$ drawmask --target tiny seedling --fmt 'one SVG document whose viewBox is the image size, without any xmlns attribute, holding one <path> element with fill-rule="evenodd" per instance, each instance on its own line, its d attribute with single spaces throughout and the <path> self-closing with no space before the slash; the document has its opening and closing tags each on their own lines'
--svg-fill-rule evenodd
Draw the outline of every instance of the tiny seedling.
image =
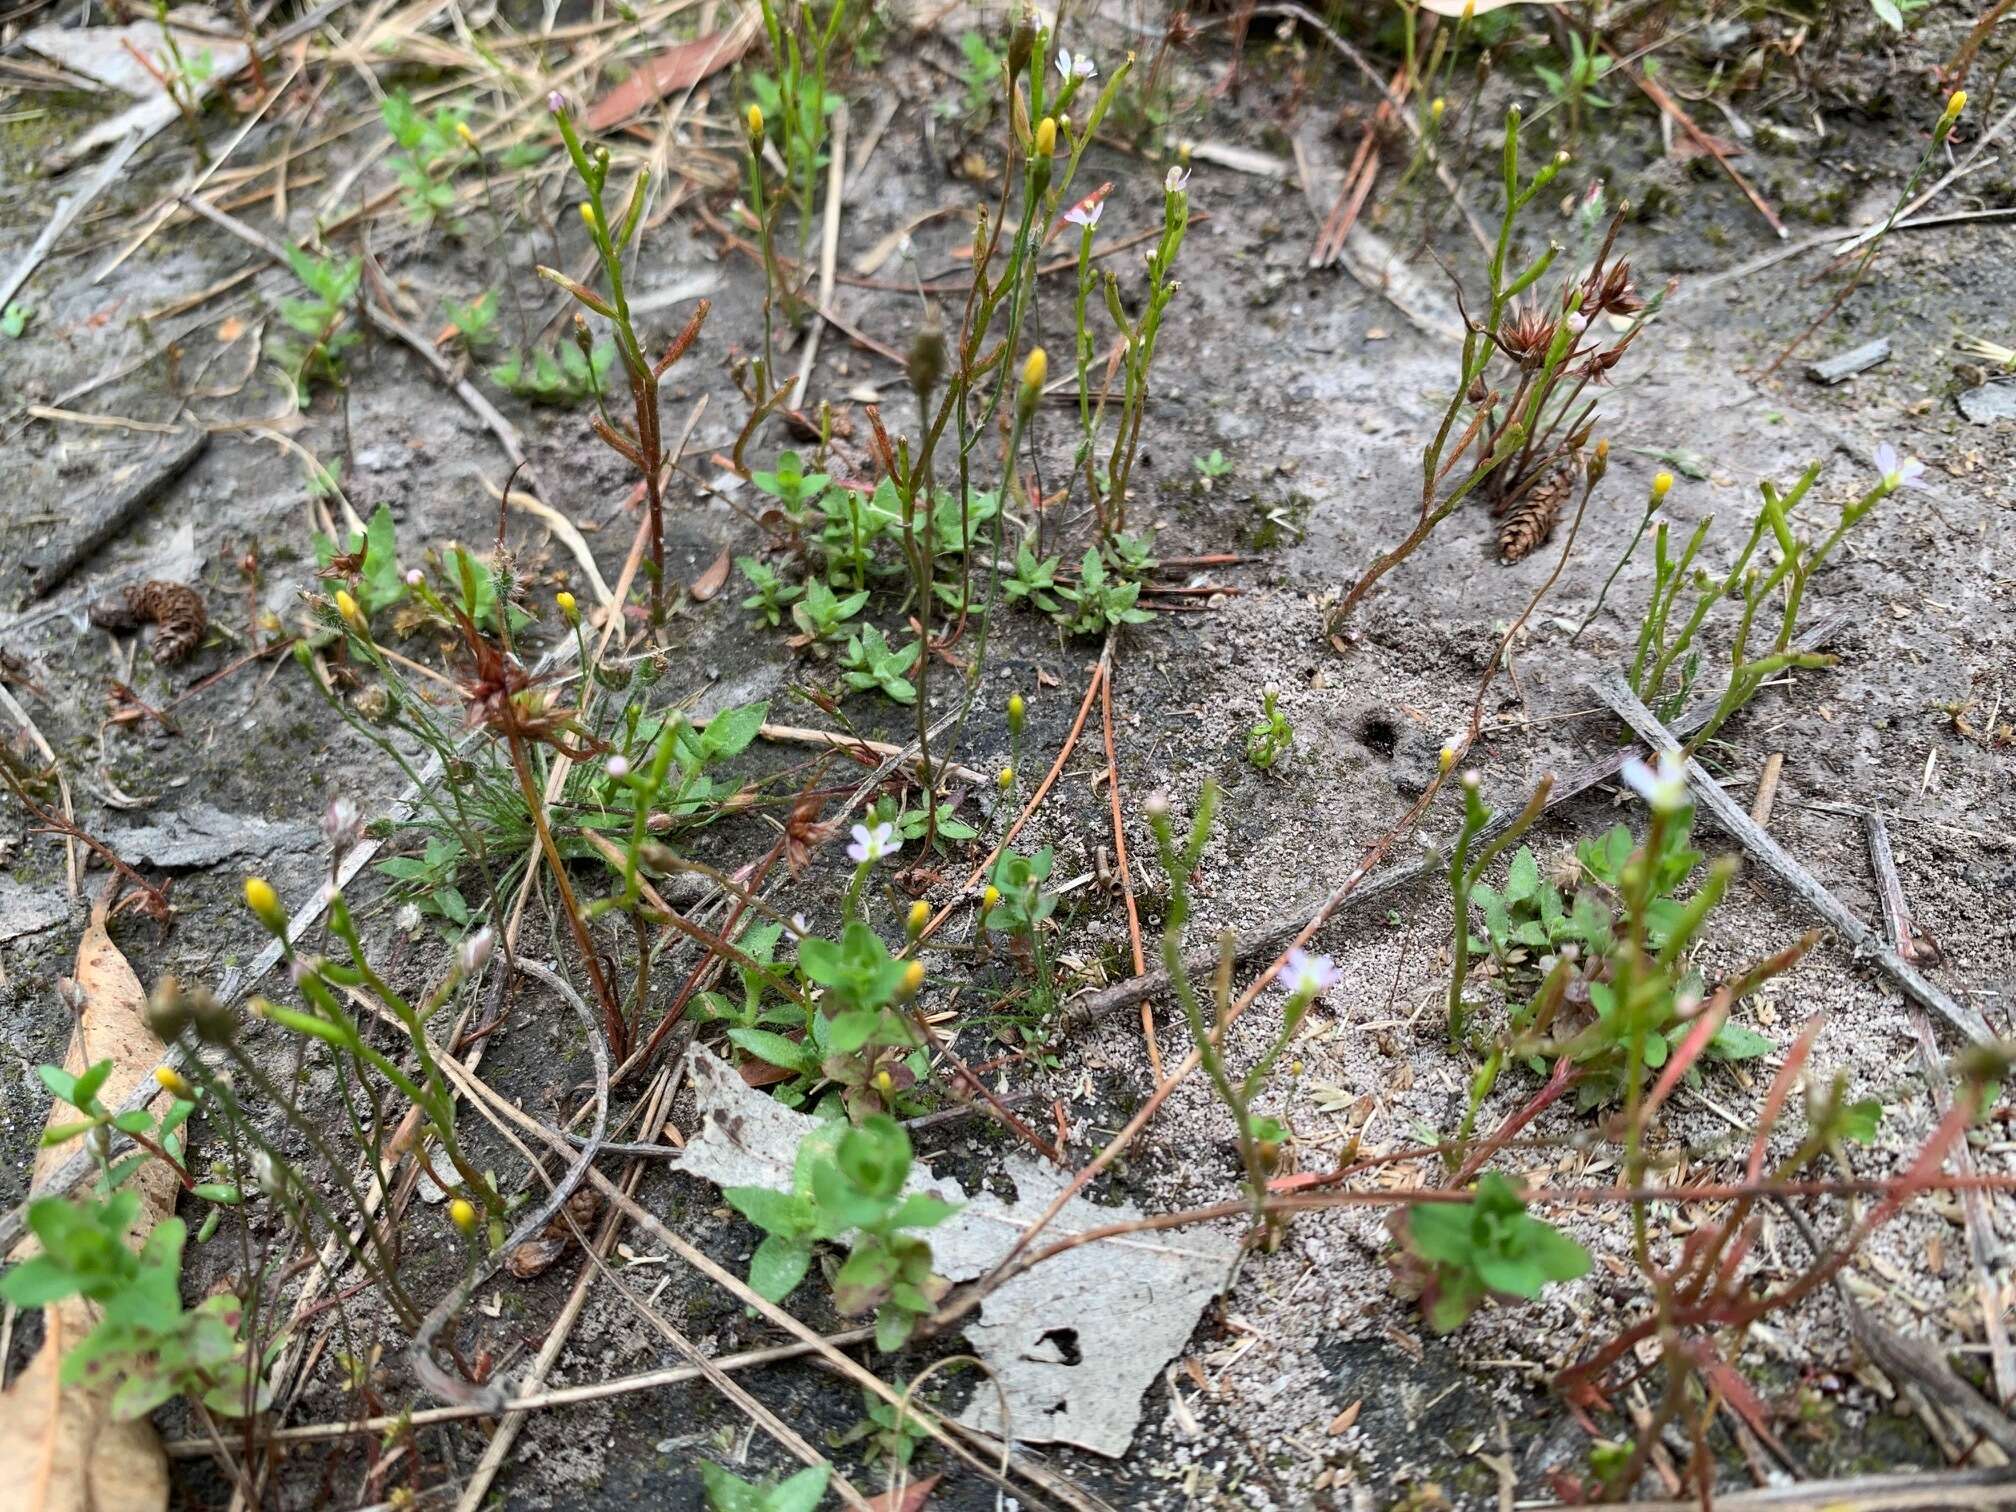
<svg viewBox="0 0 2016 1512">
<path fill-rule="evenodd" d="M 754 591 L 742 601 L 742 607 L 754 614 L 768 627 L 777 628 L 782 625 L 791 605 L 802 596 L 804 589 L 801 585 L 787 583 L 753 556 L 736 557 L 737 567 Z"/>
<path fill-rule="evenodd" d="M 1278 690 L 1270 684 L 1263 691 L 1263 705 L 1260 719 L 1248 729 L 1245 748 L 1247 759 L 1255 767 L 1263 771 L 1272 769 L 1293 744 L 1294 732 L 1291 723 L 1278 707 Z"/>
<path fill-rule="evenodd" d="M 1400 1233 L 1402 1275 L 1419 1296 L 1431 1328 L 1445 1334 L 1461 1326 L 1489 1297 L 1537 1299 L 1548 1284 L 1575 1279 L 1591 1270 L 1590 1253 L 1545 1222 L 1527 1215 L 1525 1199 L 1502 1174 L 1486 1171 L 1469 1201 L 1415 1204 L 1406 1209 Z"/>
<path fill-rule="evenodd" d="M 849 639 L 839 660 L 847 682 L 856 692 L 878 688 L 895 703 L 911 706 L 916 700 L 916 688 L 906 675 L 915 668 L 923 644 L 916 640 L 903 650 L 892 650 L 880 628 L 868 624 Z"/>
<path fill-rule="evenodd" d="M 703 1461 L 700 1467 L 709 1512 L 813 1512 L 823 1498 L 832 1466 L 823 1464 L 808 1467 L 777 1483 L 757 1483 L 746 1480 L 711 1462 Z"/>
<path fill-rule="evenodd" d="M 492 368 L 490 377 L 501 387 L 514 394 L 540 404 L 568 408 L 605 394 L 617 354 L 611 342 L 599 341 L 585 355 L 575 343 L 561 342 L 554 352 L 535 351 L 527 357 L 514 354 Z"/>
<path fill-rule="evenodd" d="M 318 379 L 340 386 L 344 377 L 343 354 L 362 337 L 349 317 L 361 281 L 361 257 L 322 259 L 298 247 L 288 247 L 288 260 L 293 273 L 312 298 L 284 298 L 279 302 L 282 321 L 295 335 L 269 339 L 268 352 L 283 367 L 296 405 L 306 406 L 313 383 Z"/>
<path fill-rule="evenodd" d="M 807 581 L 803 597 L 791 606 L 792 618 L 807 643 L 823 643 L 835 639 L 845 623 L 859 613 L 868 601 L 869 593 L 863 588 L 841 599 L 821 580 L 815 578 Z"/>
<path fill-rule="evenodd" d="M 1067 606 L 1054 617 L 1072 635 L 1100 635 L 1119 625 L 1149 622 L 1154 616 L 1136 606 L 1140 591 L 1140 582 L 1116 578 L 1109 573 L 1098 548 L 1088 548 L 1081 562 L 1078 583 L 1058 586 L 1054 593 Z"/>
<path fill-rule="evenodd" d="M 1220 449 L 1215 448 L 1207 454 L 1195 459 L 1193 464 L 1197 472 L 1207 483 L 1228 475 L 1231 470 L 1231 464 Z"/>
</svg>

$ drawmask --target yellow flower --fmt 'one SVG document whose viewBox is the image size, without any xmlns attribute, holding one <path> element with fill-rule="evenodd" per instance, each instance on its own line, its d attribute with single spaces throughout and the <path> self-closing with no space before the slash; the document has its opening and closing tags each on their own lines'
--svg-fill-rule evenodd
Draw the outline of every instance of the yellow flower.
<svg viewBox="0 0 2016 1512">
<path fill-rule="evenodd" d="M 894 1086 L 893 1079 L 887 1069 L 879 1069 L 874 1075 L 873 1084 L 878 1092 L 886 1098 L 893 1090 Z"/>
<path fill-rule="evenodd" d="M 921 898 L 912 903 L 906 919 L 906 931 L 910 939 L 914 940 L 920 937 L 929 920 L 931 912 L 930 906 Z"/>
<path fill-rule="evenodd" d="M 991 911 L 999 904 L 1001 896 L 999 889 L 991 884 L 984 889 L 981 899 L 980 908 L 983 915 Z"/>
<path fill-rule="evenodd" d="M 277 933 L 285 931 L 286 919 L 276 892 L 269 882 L 260 877 L 248 877 L 244 884 L 244 896 L 247 906 L 269 929 Z"/>
<path fill-rule="evenodd" d="M 577 602 L 570 592 L 562 591 L 556 595 L 555 603 L 563 618 L 570 625 L 575 624 L 579 618 Z"/>
<path fill-rule="evenodd" d="M 1022 381 L 1025 389 L 1040 390 L 1047 378 L 1047 355 L 1043 349 L 1039 347 L 1032 350 L 1025 361 L 1022 376 Z"/>
<path fill-rule="evenodd" d="M 1651 487 L 1651 498 L 1655 504 L 1663 500 L 1674 484 L 1674 475 L 1669 471 L 1662 470 L 1654 476 Z"/>
<path fill-rule="evenodd" d="M 745 120 L 748 133 L 753 142 L 760 143 L 763 139 L 765 131 L 764 115 L 759 104 L 751 103 L 747 108 Z"/>
<path fill-rule="evenodd" d="M 924 984 L 926 973 L 922 962 L 913 960 L 906 966 L 899 990 L 902 997 L 907 998 L 915 996 Z"/>
<path fill-rule="evenodd" d="M 157 1068 L 154 1077 L 158 1085 L 176 1097 L 186 1101 L 193 1100 L 195 1096 L 195 1088 L 180 1072 L 166 1065 Z"/>
<path fill-rule="evenodd" d="M 449 1215 L 455 1227 L 466 1235 L 474 1234 L 478 1221 L 478 1214 L 474 1205 L 466 1199 L 456 1198 L 449 1203 Z"/>
<path fill-rule="evenodd" d="M 1047 159 L 1055 155 L 1057 136 L 1057 124 L 1053 118 L 1046 117 L 1037 124 L 1034 135 L 1034 155 L 1039 158 Z"/>
</svg>

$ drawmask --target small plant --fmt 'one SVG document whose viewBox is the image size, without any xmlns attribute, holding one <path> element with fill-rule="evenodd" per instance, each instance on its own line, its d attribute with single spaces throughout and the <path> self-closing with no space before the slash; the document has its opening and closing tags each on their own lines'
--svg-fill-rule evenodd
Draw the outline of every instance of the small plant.
<svg viewBox="0 0 2016 1512">
<path fill-rule="evenodd" d="M 759 490 L 777 500 L 779 509 L 794 525 L 802 527 L 827 491 L 831 479 L 824 473 L 806 473 L 797 452 L 782 452 L 773 471 L 752 470 L 750 481 Z"/>
<path fill-rule="evenodd" d="M 407 599 L 409 587 L 398 565 L 394 521 L 389 506 L 381 502 L 374 510 L 363 536 L 352 532 L 340 553 L 331 538 L 318 533 L 312 537 L 312 546 L 321 576 L 343 580 L 367 620 Z"/>
<path fill-rule="evenodd" d="M 404 191 L 403 202 L 410 219 L 417 225 L 433 225 L 449 221 L 457 198 L 451 179 L 440 176 L 439 170 L 462 155 L 467 127 L 466 112 L 445 106 L 428 115 L 417 109 L 404 91 L 396 91 L 381 100 L 381 115 L 387 130 L 400 150 L 392 156 L 392 168 Z"/>
<path fill-rule="evenodd" d="M 1233 468 L 1220 449 L 1215 448 L 1207 454 L 1194 459 L 1193 465 L 1202 479 L 1208 483 L 1228 475 Z"/>
<path fill-rule="evenodd" d="M 736 558 L 736 566 L 754 591 L 742 601 L 742 607 L 754 614 L 769 628 L 779 628 L 783 623 L 791 607 L 804 593 L 803 585 L 785 583 L 777 574 L 754 557 L 745 555 Z"/>
<path fill-rule="evenodd" d="M 1170 892 L 1161 941 L 1162 961 L 1187 1022 L 1197 1058 L 1234 1123 L 1247 1191 L 1265 1247 L 1276 1249 L 1286 1229 L 1283 1215 L 1266 1207 L 1268 1179 L 1276 1169 L 1288 1133 L 1277 1119 L 1254 1112 L 1254 1104 L 1267 1087 L 1278 1061 L 1294 1038 L 1310 1003 L 1342 981 L 1334 961 L 1296 948 L 1289 953 L 1279 983 L 1288 991 L 1279 1029 L 1244 1077 L 1235 1083 L 1224 1061 L 1223 1037 L 1231 1016 L 1231 957 L 1235 947 L 1229 930 L 1220 943 L 1220 967 L 1214 982 L 1213 1012 L 1209 1019 L 1184 962 L 1183 933 L 1190 914 L 1190 881 L 1200 862 L 1218 800 L 1216 784 L 1207 782 L 1200 794 L 1190 833 L 1178 846 L 1166 798 L 1151 798 L 1146 810 Z"/>
<path fill-rule="evenodd" d="M 809 246 L 817 208 L 817 188 L 826 163 L 827 119 L 840 106 L 841 99 L 827 90 L 828 75 L 847 13 L 847 0 L 833 0 L 822 24 L 810 5 L 793 6 L 787 18 L 771 0 L 762 0 L 762 15 L 775 73 L 752 73 L 750 85 L 786 166 L 786 181 L 798 212 L 801 250 Z"/>
<path fill-rule="evenodd" d="M 1054 556 L 1038 559 L 1026 538 L 1018 548 L 1013 574 L 1002 581 L 1002 590 L 1012 601 L 1025 602 L 1048 615 L 1060 613 L 1059 597 L 1061 590 L 1055 577 L 1061 560 Z"/>
<path fill-rule="evenodd" d="M 476 298 L 466 303 L 450 301 L 444 305 L 443 318 L 460 339 L 465 349 L 472 352 L 492 344 L 496 339 L 495 325 L 499 307 L 495 290 L 480 292 Z"/>
<path fill-rule="evenodd" d="M 0 313 L 0 334 L 12 339 L 21 339 L 36 313 L 33 308 L 19 301 L 10 301 Z"/>
<path fill-rule="evenodd" d="M 836 639 L 844 624 L 859 613 L 868 601 L 869 592 L 864 588 L 841 599 L 821 580 L 813 578 L 805 585 L 803 597 L 791 606 L 791 617 L 801 633 L 803 644 L 818 644 Z"/>
<path fill-rule="evenodd" d="M 1587 107 L 1607 110 L 1614 107 L 1614 101 L 1596 91 L 1598 86 L 1610 70 L 1612 62 L 1608 56 L 1589 47 L 1579 32 L 1572 29 L 1568 33 L 1568 53 L 1559 71 L 1536 63 L 1534 69 L 1556 104 L 1565 106 L 1569 120 L 1568 133 L 1571 143 L 1580 141 L 1583 110 Z"/>
<path fill-rule="evenodd" d="M 572 408 L 591 398 L 598 400 L 607 393 L 608 379 L 617 355 L 615 347 L 607 341 L 595 342 L 586 354 L 573 342 L 560 342 L 553 352 L 535 351 L 528 355 L 512 354 L 491 369 L 491 380 L 509 392 L 538 404 Z"/>
<path fill-rule="evenodd" d="M 700 1467 L 709 1512 L 812 1512 L 824 1497 L 831 1470 L 830 1464 L 811 1466 L 775 1484 L 749 1482 L 712 1462 L 702 1461 Z"/>
<path fill-rule="evenodd" d="M 959 77 L 964 92 L 956 102 L 948 100 L 941 104 L 941 113 L 976 119 L 991 111 L 998 97 L 999 83 L 1008 62 L 1005 52 L 994 47 L 984 35 L 977 31 L 966 31 L 959 41 L 964 62 Z"/>
<path fill-rule="evenodd" d="M 313 383 L 319 379 L 340 386 L 344 379 L 343 354 L 360 339 L 361 333 L 350 321 L 351 309 L 357 297 L 362 269 L 361 257 L 322 259 L 299 247 L 288 247 L 288 260 L 293 273 L 312 298 L 283 298 L 280 302 L 281 319 L 300 339 L 277 337 L 268 342 L 268 351 L 284 370 L 296 406 L 306 406 Z"/>
<path fill-rule="evenodd" d="M 1081 562 L 1077 583 L 1058 585 L 1053 592 L 1063 605 L 1054 617 L 1072 635 L 1100 635 L 1120 625 L 1150 622 L 1154 616 L 1136 605 L 1140 591 L 1140 582 L 1111 576 L 1098 548 L 1088 548 Z"/>
<path fill-rule="evenodd" d="M 1419 1296 L 1429 1325 L 1440 1334 L 1459 1328 L 1489 1297 L 1537 1299 L 1548 1284 L 1576 1279 L 1591 1270 L 1590 1253 L 1545 1222 L 1527 1215 L 1525 1200 L 1511 1182 L 1497 1172 L 1485 1172 L 1469 1201 L 1411 1204 L 1399 1226 L 1402 1285 Z"/>
<path fill-rule="evenodd" d="M 894 702 L 906 706 L 916 703 L 917 688 L 905 674 L 913 670 L 923 649 L 922 641 L 915 641 L 901 651 L 892 649 L 879 628 L 869 624 L 849 639 L 839 661 L 847 682 L 856 692 L 878 688 Z"/>
<path fill-rule="evenodd" d="M 876 1347 L 886 1352 L 899 1348 L 948 1287 L 932 1272 L 930 1243 L 906 1231 L 934 1227 L 957 1211 L 959 1206 L 925 1192 L 903 1193 L 913 1159 L 908 1133 L 893 1118 L 876 1113 L 855 1127 L 818 1129 L 803 1138 L 795 1160 L 793 1191 L 786 1193 L 759 1187 L 728 1187 L 722 1195 L 765 1234 L 751 1261 L 749 1285 L 771 1301 L 781 1301 L 805 1278 L 817 1244 L 852 1234 L 852 1251 L 833 1277 L 833 1305 L 846 1317 L 875 1311 Z"/>
<path fill-rule="evenodd" d="M 1270 684 L 1263 688 L 1262 716 L 1247 732 L 1245 754 L 1250 764 L 1263 771 L 1272 769 L 1293 744 L 1294 732 L 1291 723 L 1278 707 L 1279 689 Z"/>
</svg>

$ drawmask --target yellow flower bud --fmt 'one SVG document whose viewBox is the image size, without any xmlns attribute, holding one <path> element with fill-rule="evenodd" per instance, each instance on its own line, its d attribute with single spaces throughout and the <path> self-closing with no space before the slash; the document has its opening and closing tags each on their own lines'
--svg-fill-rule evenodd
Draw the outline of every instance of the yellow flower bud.
<svg viewBox="0 0 2016 1512">
<path fill-rule="evenodd" d="M 1674 475 L 1669 471 L 1662 470 L 1654 476 L 1651 487 L 1651 498 L 1655 504 L 1663 500 L 1674 484 Z"/>
<path fill-rule="evenodd" d="M 355 598 L 347 590 L 337 589 L 334 598 L 336 607 L 342 619 L 354 630 L 361 634 L 367 633 L 368 623 Z"/>
<path fill-rule="evenodd" d="M 902 997 L 907 998 L 915 996 L 924 984 L 926 973 L 922 961 L 912 960 L 906 967 L 899 990 Z"/>
<path fill-rule="evenodd" d="M 1026 712 L 1025 700 L 1019 692 L 1012 692 L 1007 703 L 1007 717 L 1011 732 L 1019 732 L 1022 728 Z"/>
<path fill-rule="evenodd" d="M 579 614 L 576 600 L 570 592 L 562 591 L 556 595 L 555 602 L 560 613 L 567 623 L 572 625 L 578 622 Z"/>
<path fill-rule="evenodd" d="M 1596 458 L 1599 462 L 1606 464 L 1610 451 L 1610 443 L 1607 437 L 1597 439 L 1594 449 Z"/>
<path fill-rule="evenodd" d="M 1009 791 L 1013 788 L 1015 781 L 1015 772 L 1012 766 L 1004 766 L 997 775 L 997 786 L 1004 793 Z"/>
<path fill-rule="evenodd" d="M 455 125 L 457 136 L 464 145 L 472 150 L 476 149 L 478 144 L 476 135 L 466 122 L 458 121 Z"/>
<path fill-rule="evenodd" d="M 1475 15 L 1476 0 L 1466 0 L 1461 15 L 1461 20 L 1465 23 L 1472 21 Z"/>
<path fill-rule="evenodd" d="M 1438 769 L 1445 774 L 1452 769 L 1459 754 L 1458 744 L 1453 740 L 1444 744 L 1440 749 L 1438 757 Z"/>
<path fill-rule="evenodd" d="M 454 1226 L 467 1236 L 475 1232 L 478 1222 L 478 1213 L 475 1205 L 463 1198 L 454 1198 L 449 1205 L 449 1215 Z"/>
<path fill-rule="evenodd" d="M 285 932 L 286 918 L 274 888 L 264 878 L 250 877 L 244 883 L 244 896 L 247 906 L 269 929 L 277 933 Z"/>
<path fill-rule="evenodd" d="M 894 1088 L 893 1078 L 886 1068 L 877 1070 L 873 1078 L 873 1084 L 878 1093 L 886 1097 L 891 1094 Z"/>
<path fill-rule="evenodd" d="M 195 1088 L 179 1071 L 165 1065 L 157 1068 L 153 1076 L 159 1086 L 176 1097 L 186 1101 L 195 1099 Z"/>
<path fill-rule="evenodd" d="M 991 911 L 999 904 L 1001 896 L 999 889 L 991 884 L 984 889 L 980 903 L 980 910 L 983 915 Z"/>
<path fill-rule="evenodd" d="M 930 905 L 921 898 L 912 903 L 906 919 L 906 931 L 909 938 L 914 940 L 920 937 L 929 921 L 931 913 Z"/>
<path fill-rule="evenodd" d="M 748 134 L 753 143 L 760 144 L 764 138 L 765 130 L 764 116 L 760 104 L 752 103 L 746 109 L 745 121 Z"/>
<path fill-rule="evenodd" d="M 590 203 L 583 201 L 577 207 L 581 220 L 593 236 L 597 231 L 597 221 L 593 207 Z"/>
<path fill-rule="evenodd" d="M 1948 120 L 1956 119 L 1964 111 L 1968 97 L 1966 90 L 1956 90 L 1950 96 L 1945 109 L 1945 114 Z"/>
<path fill-rule="evenodd" d="M 1442 97 L 1437 97 L 1430 103 L 1429 114 L 1431 123 L 1439 124 L 1446 112 L 1446 99 Z"/>
<path fill-rule="evenodd" d="M 1052 118 L 1046 117 L 1037 124 L 1034 135 L 1034 156 L 1046 159 L 1055 155 L 1057 138 L 1057 122 Z"/>
<path fill-rule="evenodd" d="M 1047 355 L 1043 349 L 1039 347 L 1032 350 L 1025 361 L 1022 376 L 1023 385 L 1027 389 L 1040 390 L 1047 379 Z"/>
</svg>

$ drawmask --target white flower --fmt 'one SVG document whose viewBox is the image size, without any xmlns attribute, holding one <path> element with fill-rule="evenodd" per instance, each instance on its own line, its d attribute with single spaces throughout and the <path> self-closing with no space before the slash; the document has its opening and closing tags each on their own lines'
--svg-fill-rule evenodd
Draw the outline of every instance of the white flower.
<svg viewBox="0 0 2016 1512">
<path fill-rule="evenodd" d="M 1088 228 L 1097 226 L 1103 212 L 1104 200 L 1094 200 L 1089 203 L 1081 202 L 1065 212 L 1062 219 L 1067 222 Z"/>
<path fill-rule="evenodd" d="M 1167 193 L 1186 193 L 1191 174 L 1189 170 L 1172 165 L 1165 176 L 1164 187 Z"/>
<path fill-rule="evenodd" d="M 1064 79 L 1090 80 L 1097 77 L 1097 68 L 1090 56 L 1082 55 L 1075 57 L 1066 50 L 1059 48 L 1056 60 L 1057 69 Z"/>
<path fill-rule="evenodd" d="M 1915 457 L 1901 457 L 1896 448 L 1888 442 L 1882 442 L 1874 449 L 1873 460 L 1886 488 L 1892 492 L 1900 488 L 1921 489 L 1927 487 L 1920 479 L 1926 470 L 1924 463 Z"/>
<path fill-rule="evenodd" d="M 494 930 L 486 926 L 463 940 L 458 947 L 458 964 L 464 975 L 471 976 L 479 974 L 490 959 L 494 949 L 495 939 Z"/>
<path fill-rule="evenodd" d="M 610 777 L 619 780 L 626 778 L 630 771 L 630 764 L 627 758 L 618 753 L 612 756 L 606 764 L 606 769 Z"/>
<path fill-rule="evenodd" d="M 333 852 L 340 857 L 345 854 L 357 844 L 362 832 L 361 814 L 355 802 L 347 797 L 338 797 L 328 805 L 322 819 L 322 831 Z"/>
<path fill-rule="evenodd" d="M 409 587 L 418 588 L 424 583 L 424 575 L 421 569 L 416 567 L 407 570 L 403 578 Z"/>
<path fill-rule="evenodd" d="M 858 864 L 869 864 L 894 854 L 901 848 L 901 840 L 897 837 L 893 823 L 885 821 L 871 827 L 859 823 L 852 826 L 853 843 L 848 847 L 847 855 Z"/>
<path fill-rule="evenodd" d="M 1312 955 L 1299 947 L 1289 952 L 1281 979 L 1293 996 L 1313 997 L 1328 991 L 1340 983 L 1343 976 L 1332 957 Z"/>
<path fill-rule="evenodd" d="M 1653 809 L 1660 812 L 1675 812 L 1689 805 L 1685 763 L 1675 751 L 1660 752 L 1656 769 L 1635 756 L 1625 763 L 1621 774 L 1626 783 Z"/>
</svg>

